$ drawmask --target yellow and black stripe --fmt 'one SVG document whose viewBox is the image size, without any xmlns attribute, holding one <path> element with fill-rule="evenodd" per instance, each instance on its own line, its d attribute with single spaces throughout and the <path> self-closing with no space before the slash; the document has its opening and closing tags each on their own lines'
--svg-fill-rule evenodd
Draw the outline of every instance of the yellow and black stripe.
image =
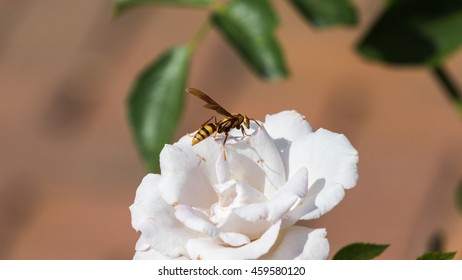
<svg viewBox="0 0 462 280">
<path fill-rule="evenodd" d="M 218 133 L 228 133 L 231 129 L 239 126 L 239 120 L 235 117 L 227 117 L 218 123 Z"/>
<path fill-rule="evenodd" d="M 194 145 L 200 142 L 205 139 L 211 135 L 217 130 L 218 126 L 218 124 L 214 123 L 209 123 L 201 127 L 195 135 L 192 141 L 192 145 Z"/>
</svg>

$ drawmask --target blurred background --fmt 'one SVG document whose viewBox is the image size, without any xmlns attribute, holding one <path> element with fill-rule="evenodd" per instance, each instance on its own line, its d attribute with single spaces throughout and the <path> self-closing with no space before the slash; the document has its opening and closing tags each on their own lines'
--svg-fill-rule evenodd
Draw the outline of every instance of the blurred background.
<svg viewBox="0 0 462 280">
<path fill-rule="evenodd" d="M 113 0 L 1 0 L 0 5 L 0 178 L 0 259 L 129 259 L 133 257 L 135 243 L 139 235 L 131 227 L 129 207 L 133 201 L 138 186 L 146 171 L 135 147 L 127 119 L 125 103 L 132 83 L 139 72 L 162 51 L 173 45 L 188 41 L 208 14 L 203 10 L 149 5 L 129 11 L 116 19 L 112 18 Z M 462 252 L 462 216 L 456 211 L 455 192 L 462 175 L 462 118 L 432 74 L 424 68 L 394 67 L 368 62 L 356 53 L 353 46 L 383 9 L 383 1 L 356 0 L 361 24 L 354 28 L 338 28 L 322 31 L 312 28 L 284 1 L 272 1 L 281 16 L 281 26 L 278 32 L 291 72 L 291 78 L 278 83 L 267 83 L 254 76 L 216 30 L 212 30 L 194 56 L 188 86 L 202 89 L 230 111 L 244 113 L 262 121 L 265 115 L 292 108 L 303 114 L 315 129 L 322 127 L 346 135 L 359 152 L 360 157 L 358 186 L 347 193 L 343 202 L 327 215 L 306 226 L 327 228 L 332 254 L 345 245 L 359 241 L 391 245 L 380 258 L 385 259 L 412 259 L 441 244 L 443 250 Z M 212 114 L 197 100 L 189 96 L 175 140 L 196 128 Z M 449 60 L 446 67 L 458 85 L 462 88 L 462 51 Z"/>
</svg>

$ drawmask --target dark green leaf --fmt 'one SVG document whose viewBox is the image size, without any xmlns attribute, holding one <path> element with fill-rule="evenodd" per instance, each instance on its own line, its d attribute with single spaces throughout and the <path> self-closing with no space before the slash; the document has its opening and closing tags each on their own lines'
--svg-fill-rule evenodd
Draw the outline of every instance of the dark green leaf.
<svg viewBox="0 0 462 280">
<path fill-rule="evenodd" d="M 456 253 L 457 252 L 428 252 L 417 258 L 417 260 L 452 260 L 454 257 Z"/>
<path fill-rule="evenodd" d="M 357 22 L 357 18 L 356 9 L 349 0 L 291 0 L 292 3 L 302 14 L 308 20 L 314 25 L 318 27 L 328 27 L 336 25 L 355 25 Z"/>
<path fill-rule="evenodd" d="M 266 79 L 274 80 L 284 78 L 288 75 L 282 51 L 278 41 L 275 36 L 275 32 L 278 22 L 277 16 L 268 0 L 232 0 L 215 13 L 212 18 L 214 24 L 222 33 L 234 47 L 246 62 L 257 74 Z"/>
<path fill-rule="evenodd" d="M 442 64 L 462 43 L 462 1 L 458 0 L 401 0 L 397 1 L 393 1 L 376 23 L 359 44 L 358 48 L 361 54 L 369 58 L 390 63 L 405 64 L 426 64 L 432 66 L 437 66 Z"/>
<path fill-rule="evenodd" d="M 169 143 L 176 129 L 182 109 L 185 94 L 184 94 L 189 66 L 191 51 L 188 46 L 181 46 L 171 49 L 161 55 L 138 77 L 134 85 L 128 100 L 128 114 L 136 141 L 138 148 L 148 167 L 149 171 L 156 171 L 159 164 L 159 154 L 165 143 Z"/>
<path fill-rule="evenodd" d="M 337 252 L 333 258 L 335 260 L 369 260 L 374 258 L 380 255 L 389 245 L 370 244 L 366 243 L 354 243 L 344 247 Z"/>
<path fill-rule="evenodd" d="M 456 198 L 457 206 L 459 210 L 460 213 L 462 213 L 462 182 L 460 182 L 456 192 Z M 462 105 L 460 108 L 462 113 Z M 461 103 L 458 104 L 461 105 Z"/>
<path fill-rule="evenodd" d="M 213 0 L 116 0 L 115 7 L 115 14 L 117 15 L 127 10 L 140 5 L 145 4 L 167 4 L 180 5 L 198 7 L 204 6 L 208 6 L 212 1 Z"/>
</svg>

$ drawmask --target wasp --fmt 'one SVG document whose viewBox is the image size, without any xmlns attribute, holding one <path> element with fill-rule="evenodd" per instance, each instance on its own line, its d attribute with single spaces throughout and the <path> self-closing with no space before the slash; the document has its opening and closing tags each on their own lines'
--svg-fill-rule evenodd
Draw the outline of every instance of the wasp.
<svg viewBox="0 0 462 280">
<path fill-rule="evenodd" d="M 208 120 L 202 125 L 194 136 L 192 140 L 192 145 L 197 144 L 211 135 L 214 134 L 214 138 L 218 133 L 225 133 L 225 138 L 223 142 L 223 146 L 224 146 L 229 135 L 229 131 L 234 128 L 241 130 L 242 134 L 246 136 L 250 136 L 245 132 L 244 125 L 248 130 L 250 127 L 250 121 L 254 121 L 260 128 L 262 126 L 254 119 L 249 118 L 245 115 L 233 113 L 230 113 L 221 106 L 211 98 L 203 92 L 197 89 L 193 88 L 187 88 L 186 91 L 191 94 L 206 102 L 204 107 L 215 111 L 226 117 L 222 120 L 217 123 L 216 117 L 212 117 Z M 216 118 L 214 122 L 210 122 L 212 118 Z M 225 158 L 226 160 L 226 153 Z"/>
</svg>

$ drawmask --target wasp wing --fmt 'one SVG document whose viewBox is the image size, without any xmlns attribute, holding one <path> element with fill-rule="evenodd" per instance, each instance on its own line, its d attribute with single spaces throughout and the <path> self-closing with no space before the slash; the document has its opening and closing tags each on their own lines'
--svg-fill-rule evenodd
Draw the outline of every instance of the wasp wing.
<svg viewBox="0 0 462 280">
<path fill-rule="evenodd" d="M 191 94 L 199 98 L 207 103 L 203 106 L 206 108 L 213 110 L 222 115 L 232 117 L 232 114 L 230 113 L 222 107 L 216 102 L 203 92 L 197 89 L 193 88 L 187 88 L 186 91 Z"/>
</svg>

